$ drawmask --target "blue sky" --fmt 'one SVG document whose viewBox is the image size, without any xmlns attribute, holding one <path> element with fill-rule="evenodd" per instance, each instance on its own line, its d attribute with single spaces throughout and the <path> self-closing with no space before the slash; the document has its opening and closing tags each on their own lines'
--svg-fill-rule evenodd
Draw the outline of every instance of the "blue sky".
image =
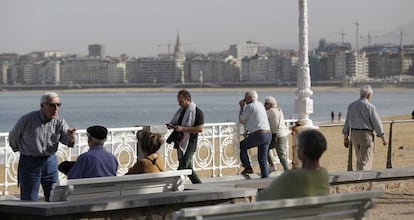
<svg viewBox="0 0 414 220">
<path fill-rule="evenodd" d="M 192 0 L 123 0 L 119 1 L 101 0 L 72 0 L 68 1 L 58 0 L 0 0 L 0 18 L 1 24 L 0 53 L 15 52 L 22 54 L 42 50 L 62 50 L 68 53 L 87 54 L 87 45 L 96 43 L 105 45 L 107 55 L 117 56 L 123 53 L 133 56 L 152 56 L 167 52 L 167 47 L 158 45 L 174 44 L 177 30 L 180 32 L 180 37 L 186 51 L 206 52 L 227 50 L 229 45 L 250 40 L 255 41 L 264 46 L 298 49 L 298 0 L 210 0 L 206 1 Z M 341 42 L 341 32 L 345 33 L 344 40 L 355 45 L 356 39 L 356 29 L 355 22 L 359 22 L 359 32 L 362 37 L 359 41 L 360 47 L 368 44 L 367 39 L 368 31 L 372 36 L 371 43 L 399 43 L 399 31 L 402 27 L 404 31 L 403 44 L 414 44 L 414 0 L 308 0 L 309 18 L 309 41 L 312 47 L 316 46 L 320 38 L 324 38 L 330 42 Z"/>
</svg>

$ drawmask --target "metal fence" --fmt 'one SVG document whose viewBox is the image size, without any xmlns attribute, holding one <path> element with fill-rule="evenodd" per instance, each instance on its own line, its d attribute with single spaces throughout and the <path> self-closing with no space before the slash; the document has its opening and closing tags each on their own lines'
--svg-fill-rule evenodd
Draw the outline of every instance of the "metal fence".
<svg viewBox="0 0 414 220">
<path fill-rule="evenodd" d="M 198 143 L 198 148 L 193 160 L 194 169 L 199 171 L 204 170 L 211 172 L 212 177 L 223 176 L 223 170 L 227 168 L 240 168 L 238 145 L 239 141 L 239 127 L 237 123 L 212 123 L 204 125 L 204 131 L 199 134 Z M 116 156 L 119 162 L 118 175 L 123 175 L 135 164 L 137 157 L 137 147 L 136 133 L 144 127 L 127 127 L 125 128 L 109 128 L 107 140 L 105 143 L 104 148 Z M 17 186 L 17 171 L 20 152 L 13 152 L 8 141 L 8 133 L 0 133 L 0 167 L 4 175 L 0 174 L 0 195 L 7 195 L 11 186 Z M 56 154 L 59 161 L 76 160 L 77 155 L 86 152 L 88 149 L 86 129 L 76 131 L 76 142 L 74 148 L 69 148 L 61 143 Z M 160 151 L 164 157 L 166 170 L 172 170 L 178 168 L 178 163 L 176 151 L 171 144 L 165 143 Z M 165 140 L 171 131 L 165 129 L 161 132 Z M 60 178 L 66 178 L 65 174 L 60 174 Z"/>
<path fill-rule="evenodd" d="M 193 159 L 193 163 L 195 171 L 207 171 L 211 177 L 223 176 L 226 169 L 237 169 L 238 174 L 240 169 L 239 148 L 240 137 L 243 135 L 243 127 L 233 121 L 226 123 L 209 123 L 204 125 L 204 131 L 199 134 L 197 150 Z M 117 157 L 119 164 L 118 175 L 122 175 L 126 173 L 131 166 L 135 163 L 137 158 L 136 137 L 136 132 L 143 129 L 143 127 L 128 127 L 126 128 L 109 128 L 107 141 L 105 143 L 104 147 Z M 9 188 L 17 186 L 17 169 L 19 157 L 19 153 L 11 150 L 8 141 L 8 133 L 0 133 L 0 169 L 3 173 L 0 170 L 0 195 L 5 195 L 9 194 Z M 74 148 L 69 148 L 64 145 L 60 145 L 56 154 L 59 161 L 72 160 L 76 160 L 76 156 L 88 150 L 86 130 L 77 130 L 77 140 Z M 160 151 L 164 157 L 166 170 L 173 170 L 178 167 L 178 163 L 176 151 L 172 144 L 165 143 Z M 413 123 L 414 120 L 395 120 L 382 122 L 389 126 L 388 138 L 389 136 L 386 168 L 392 168 L 393 139 L 393 130 L 395 124 L 408 123 Z M 257 156 L 253 155 L 255 151 L 249 151 L 252 165 L 258 166 Z M 352 148 L 349 148 L 348 170 L 352 170 Z M 171 131 L 162 128 L 160 131 L 166 140 Z M 342 124 L 325 124 L 318 127 L 342 127 Z M 273 151 L 270 156 L 279 163 L 277 155 Z M 287 120 L 288 127 L 295 120 Z M 60 174 L 60 178 L 66 178 L 65 174 Z M 288 147 L 288 156 L 289 152 L 290 147 Z"/>
</svg>

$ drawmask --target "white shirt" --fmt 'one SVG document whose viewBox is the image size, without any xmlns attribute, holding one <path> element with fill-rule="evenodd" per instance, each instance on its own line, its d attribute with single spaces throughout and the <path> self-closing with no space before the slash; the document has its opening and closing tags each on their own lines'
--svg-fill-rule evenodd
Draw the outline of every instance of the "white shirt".
<svg viewBox="0 0 414 220">
<path fill-rule="evenodd" d="M 240 122 L 244 123 L 249 133 L 253 133 L 258 130 L 270 130 L 270 127 L 265 108 L 263 104 L 258 101 L 254 101 L 244 106 L 244 108 L 240 113 Z"/>
<path fill-rule="evenodd" d="M 269 121 L 270 127 L 271 132 L 276 134 L 278 137 L 282 137 L 287 135 L 290 133 L 289 132 L 285 123 L 284 119 L 284 115 L 282 109 L 278 107 L 273 107 L 267 110 L 266 109 L 267 116 Z"/>
</svg>

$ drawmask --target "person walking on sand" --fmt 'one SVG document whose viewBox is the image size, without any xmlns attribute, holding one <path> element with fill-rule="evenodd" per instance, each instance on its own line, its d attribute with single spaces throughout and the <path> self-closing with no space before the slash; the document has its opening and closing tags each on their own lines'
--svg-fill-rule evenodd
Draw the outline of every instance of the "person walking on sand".
<svg viewBox="0 0 414 220">
<path fill-rule="evenodd" d="M 331 122 L 333 123 L 335 118 L 335 114 L 334 111 L 331 111 Z"/>
<path fill-rule="evenodd" d="M 239 119 L 241 123 L 245 124 L 248 131 L 248 134 L 246 138 L 240 142 L 240 158 L 242 165 L 245 169 L 241 172 L 244 176 L 253 172 L 247 151 L 249 149 L 257 146 L 258 150 L 258 159 L 260 167 L 261 173 L 261 177 L 264 178 L 268 177 L 269 173 L 269 169 L 267 160 L 269 145 L 272 137 L 269 123 L 265 108 L 263 104 L 258 100 L 258 93 L 254 90 L 246 91 L 244 99 L 239 101 L 240 110 L 239 115 Z"/>
<path fill-rule="evenodd" d="M 174 142 L 174 146 L 177 150 L 178 157 L 179 161 L 178 170 L 187 169 L 192 169 L 192 173 L 189 177 L 193 184 L 201 183 L 201 181 L 196 173 L 193 169 L 193 163 L 192 165 L 193 156 L 197 149 L 197 145 L 198 133 L 202 132 L 204 128 L 204 117 L 203 113 L 199 107 L 192 101 L 190 92 L 186 90 L 180 90 L 177 95 L 177 102 L 180 107 L 173 116 L 173 117 L 169 124 L 167 124 L 167 128 L 174 130 L 170 136 L 167 140 L 167 144 L 168 143 Z"/>
<path fill-rule="evenodd" d="M 33 111 L 22 116 L 17 122 L 9 133 L 9 140 L 10 146 L 14 152 L 20 151 L 20 155 L 18 167 L 18 185 L 20 188 L 20 194 L 21 200 L 26 200 L 37 201 L 40 184 L 43 189 L 45 200 L 49 201 L 50 194 L 52 189 L 52 185 L 58 181 L 58 161 L 55 154 L 58 149 L 59 142 L 69 147 L 73 147 L 75 142 L 75 135 L 76 129 L 70 128 L 64 119 L 58 115 L 61 105 L 60 99 L 57 93 L 53 92 L 45 92 L 40 99 L 40 110 Z"/>
<path fill-rule="evenodd" d="M 348 108 L 342 132 L 344 137 L 344 146 L 348 148 L 351 140 L 356 153 L 357 161 L 357 170 L 370 170 L 372 167 L 373 159 L 374 137 L 373 131 L 375 131 L 378 137 L 380 137 L 383 145 L 387 144 L 385 137 L 381 119 L 376 110 L 375 106 L 370 101 L 373 95 L 373 91 L 370 85 L 363 85 L 360 90 L 360 98 L 349 105 Z"/>
<path fill-rule="evenodd" d="M 283 112 L 281 108 L 277 106 L 277 102 L 275 98 L 271 96 L 265 98 L 264 104 L 268 118 L 271 132 L 272 132 L 272 137 L 271 141 L 269 145 L 269 153 L 267 158 L 269 165 L 269 170 L 270 172 L 275 170 L 275 165 L 274 167 L 273 161 L 270 155 L 271 149 L 276 149 L 277 154 L 280 161 L 285 171 L 289 169 L 286 151 L 286 146 L 289 132 L 285 123 L 284 116 Z"/>
</svg>

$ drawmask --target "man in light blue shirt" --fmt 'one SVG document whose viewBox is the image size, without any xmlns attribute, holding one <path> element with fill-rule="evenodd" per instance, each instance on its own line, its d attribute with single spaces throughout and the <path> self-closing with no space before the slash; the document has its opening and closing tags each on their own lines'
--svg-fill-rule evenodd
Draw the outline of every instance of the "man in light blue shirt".
<svg viewBox="0 0 414 220">
<path fill-rule="evenodd" d="M 245 93 L 245 98 L 239 101 L 240 109 L 239 118 L 240 122 L 244 124 L 248 131 L 248 136 L 244 140 L 240 142 L 240 159 L 243 167 L 245 168 L 242 172 L 243 175 L 245 175 L 253 172 L 247 151 L 247 150 L 256 146 L 258 147 L 258 159 L 261 171 L 261 177 L 264 178 L 268 177 L 269 173 L 269 168 L 267 162 L 268 150 L 270 141 L 272 137 L 265 107 L 258 99 L 258 95 L 256 91 L 252 90 Z"/>
<path fill-rule="evenodd" d="M 51 92 L 47 92 L 42 95 L 40 101 L 40 110 L 30 112 L 22 116 L 17 122 L 13 128 L 9 133 L 9 144 L 14 152 L 20 151 L 20 155 L 18 169 L 18 182 L 20 189 L 20 194 L 21 200 L 38 201 L 39 187 L 41 183 L 44 192 L 45 200 L 48 202 L 53 183 L 57 182 L 58 178 L 58 163 L 55 154 L 58 148 L 59 143 L 65 144 L 69 147 L 73 147 L 75 140 L 75 133 L 76 129 L 70 129 L 64 119 L 58 115 L 61 104 L 58 94 Z"/>
</svg>

